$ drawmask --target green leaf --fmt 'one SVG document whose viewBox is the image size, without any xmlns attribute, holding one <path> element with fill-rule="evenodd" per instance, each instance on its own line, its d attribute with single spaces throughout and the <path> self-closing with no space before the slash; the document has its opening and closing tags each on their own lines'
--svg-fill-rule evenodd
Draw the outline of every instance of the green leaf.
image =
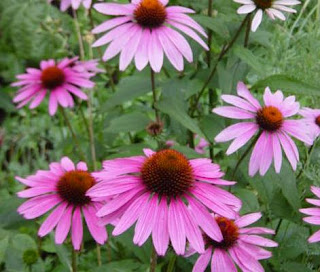
<svg viewBox="0 0 320 272">
<path fill-rule="evenodd" d="M 205 136 L 199 127 L 196 121 L 189 116 L 186 110 L 187 105 L 181 93 L 179 95 L 178 91 L 174 91 L 176 92 L 165 93 L 164 91 L 161 101 L 160 101 L 156 103 L 156 107 L 162 112 L 169 115 L 172 118 L 181 123 L 181 125 L 182 125 L 198 135 L 203 138 L 207 138 Z"/>
<path fill-rule="evenodd" d="M 190 80 L 186 79 L 178 79 L 174 78 L 176 79 L 171 79 L 168 81 L 162 84 L 161 87 L 165 92 L 178 91 L 184 93 L 185 97 L 185 99 L 187 99 L 191 96 L 198 93 L 202 86 L 203 86 L 203 82 L 201 80 L 197 79 Z"/>
<path fill-rule="evenodd" d="M 230 38 L 230 34 L 228 29 L 224 21 L 218 18 L 214 18 L 202 15 L 196 15 L 192 17 L 203 26 L 208 28 L 221 37 L 226 40 Z"/>
<path fill-rule="evenodd" d="M 280 75 L 273 75 L 261 80 L 257 82 L 253 85 L 252 89 L 256 89 L 263 90 L 268 86 L 273 90 L 281 90 L 288 93 L 292 94 L 309 95 L 307 96 L 313 95 L 320 96 L 320 88 L 301 81 L 288 76 L 279 74 Z"/>
<path fill-rule="evenodd" d="M 266 69 L 266 64 L 262 64 L 258 59 L 257 56 L 254 55 L 251 50 L 248 49 L 243 47 L 237 46 L 233 51 L 237 57 L 238 57 L 244 62 L 247 64 L 257 72 L 260 74 L 265 75 L 267 68 Z"/>
<path fill-rule="evenodd" d="M 252 212 L 259 211 L 260 209 L 259 203 L 257 197 L 258 196 L 251 191 L 246 189 L 236 189 L 235 192 L 236 195 L 241 199 L 242 203 L 241 213 L 244 214 Z"/>
<path fill-rule="evenodd" d="M 4 256 L 5 258 L 6 251 L 8 247 L 9 241 L 9 237 L 7 236 L 0 240 L 0 262 L 1 264 L 4 260 Z"/>
<path fill-rule="evenodd" d="M 98 268 L 99 269 L 95 269 L 96 272 L 103 272 L 107 271 L 118 272 L 130 272 L 134 271 L 140 267 L 141 265 L 141 263 L 140 263 L 135 260 L 131 259 L 126 259 L 128 260 L 124 260 L 111 262 Z"/>
<path fill-rule="evenodd" d="M 219 116 L 212 114 L 211 114 L 203 117 L 200 122 L 199 125 L 206 137 L 209 141 L 213 142 L 215 136 L 222 131 L 225 127 L 225 120 Z"/>
<path fill-rule="evenodd" d="M 116 133 L 123 132 L 137 132 L 145 129 L 149 122 L 150 122 L 149 118 L 145 115 L 139 112 L 133 112 L 135 113 L 130 113 L 119 117 L 112 120 L 109 126 L 106 130 L 108 132 Z"/>
<path fill-rule="evenodd" d="M 115 94 L 109 98 L 107 102 L 103 105 L 101 110 L 107 110 L 123 103 L 134 99 L 149 92 L 151 92 L 151 86 L 150 79 L 149 79 L 144 76 L 130 76 L 132 77 L 127 77 L 121 80 L 117 88 L 117 90 Z"/>
<path fill-rule="evenodd" d="M 60 245 L 55 244 L 54 235 L 51 231 L 50 235 L 51 241 L 54 245 L 56 249 L 56 252 L 60 261 L 64 266 L 66 268 L 70 271 L 72 271 L 72 269 L 70 261 L 70 255 L 65 245 L 64 244 Z"/>
</svg>

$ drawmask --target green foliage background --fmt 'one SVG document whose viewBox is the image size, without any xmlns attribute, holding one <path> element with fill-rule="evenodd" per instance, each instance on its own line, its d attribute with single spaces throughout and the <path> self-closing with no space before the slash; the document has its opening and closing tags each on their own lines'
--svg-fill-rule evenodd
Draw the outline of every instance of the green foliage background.
<svg viewBox="0 0 320 272">
<path fill-rule="evenodd" d="M 34 110 L 26 109 L 16 110 L 11 102 L 15 89 L 9 86 L 16 74 L 23 73 L 26 67 L 35 66 L 43 59 L 79 55 L 74 23 L 70 15 L 59 11 L 56 7 L 47 4 L 46 0 L 0 0 L 0 120 L 1 124 L 0 175 L 0 271 L 28 271 L 25 261 L 25 251 L 35 250 L 38 257 L 31 271 L 70 271 L 70 244 L 59 246 L 54 244 L 52 235 L 40 240 L 36 235 L 41 219 L 27 222 L 15 212 L 21 201 L 14 194 L 23 188 L 14 179 L 14 175 L 26 176 L 38 169 L 47 168 L 50 161 L 59 160 L 62 155 L 67 155 L 75 160 L 79 159 L 74 151 L 73 143 L 61 116 L 49 117 L 46 102 Z M 320 94 L 319 60 L 320 56 L 320 1 L 306 0 L 298 9 L 298 13 L 285 22 L 272 22 L 264 17 L 262 25 L 256 33 L 251 33 L 249 48 L 243 48 L 244 32 L 237 43 L 219 65 L 216 75 L 209 85 L 217 94 L 216 105 L 222 104 L 218 97 L 222 93 L 235 93 L 236 83 L 240 80 L 247 82 L 260 98 L 265 87 L 270 86 L 273 91 L 280 89 L 287 94 L 295 94 L 302 105 L 319 108 Z M 300 144 L 301 162 L 297 173 L 293 173 L 287 162 L 278 176 L 271 168 L 265 177 L 250 178 L 247 174 L 248 161 L 243 162 L 235 177 L 238 183 L 231 191 L 243 200 L 242 213 L 262 211 L 265 217 L 258 224 L 276 229 L 279 224 L 279 219 L 283 220 L 274 239 L 281 245 L 273 250 L 274 257 L 262 263 L 267 271 L 296 272 L 320 271 L 320 244 L 307 244 L 307 237 L 317 229 L 303 223 L 297 209 L 306 206 L 304 198 L 311 196 L 309 190 L 311 184 L 320 186 L 320 149 L 316 148 L 309 165 L 305 166 L 307 148 Z M 153 118 L 151 88 L 148 69 L 139 73 L 132 66 L 121 74 L 117 69 L 118 59 L 108 62 L 115 85 L 114 91 L 108 74 L 99 75 L 94 79 L 97 84 L 93 94 L 95 137 L 98 163 L 110 158 L 141 154 L 142 147 L 156 148 L 156 141 L 145 132 L 145 127 Z M 176 141 L 174 148 L 185 153 L 190 158 L 200 156 L 188 146 L 188 129 L 212 142 L 215 135 L 231 121 L 209 114 L 207 93 L 202 97 L 196 112 L 196 118 L 191 118 L 188 113 L 190 99 L 200 90 L 210 71 L 205 60 L 205 53 L 198 45 L 190 41 L 193 47 L 195 63 L 186 65 L 184 73 L 177 73 L 166 61 L 165 71 L 156 76 L 157 87 L 161 95 L 156 107 L 160 110 L 165 127 L 162 139 Z M 109 244 L 102 247 L 103 266 L 97 267 L 95 244 L 87 233 L 85 237 L 84 249 L 79 256 L 79 271 L 148 271 L 151 246 L 150 241 L 141 248 L 132 245 L 132 230 L 122 236 L 110 239 Z M 214 0 L 214 18 L 207 17 L 207 0 L 171 0 L 170 4 L 177 4 L 194 8 L 198 13 L 193 17 L 204 26 L 213 31 L 212 52 L 214 62 L 223 45 L 229 41 L 244 18 L 236 14 L 237 5 L 230 0 Z M 88 159 L 90 155 L 89 141 L 82 115 L 88 116 L 86 103 L 79 102 L 75 108 L 67 112 L 81 141 L 81 145 Z M 230 179 L 237 160 L 241 157 L 243 149 L 231 157 L 224 156 L 227 145 L 214 145 L 215 158 Z M 82 8 L 78 13 L 87 53 L 92 40 L 90 22 Z M 178 256 L 174 271 L 190 271 L 196 257 L 186 259 Z M 157 271 L 167 271 L 174 254 L 170 251 L 167 256 L 158 260 Z M 96 24 L 106 18 L 94 12 L 93 16 Z M 306 167 L 303 174 L 297 181 L 296 176 L 302 167 Z M 94 51 L 94 57 L 99 58 L 98 52 Z"/>
</svg>

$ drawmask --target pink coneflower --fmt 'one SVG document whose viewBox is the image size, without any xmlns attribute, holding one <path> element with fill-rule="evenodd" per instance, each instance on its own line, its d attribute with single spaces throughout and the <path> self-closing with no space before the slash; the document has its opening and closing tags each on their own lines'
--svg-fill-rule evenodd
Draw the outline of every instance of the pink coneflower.
<svg viewBox="0 0 320 272">
<path fill-rule="evenodd" d="M 204 254 L 200 255 L 193 268 L 193 272 L 204 272 L 211 259 L 211 272 L 234 272 L 238 271 L 236 265 L 243 271 L 250 272 L 260 272 L 265 271 L 259 262 L 259 260 L 270 258 L 272 253 L 260 247 L 275 247 L 279 244 L 271 240 L 257 235 L 258 234 L 274 234 L 274 231 L 270 229 L 261 227 L 246 227 L 249 225 L 259 220 L 261 217 L 261 213 L 253 213 L 240 217 L 234 221 L 223 217 L 216 217 L 217 222 L 223 235 L 223 240 L 220 242 L 216 242 L 204 234 L 204 238 L 206 245 L 206 250 Z M 196 252 L 191 248 L 188 255 L 191 255 Z"/>
<path fill-rule="evenodd" d="M 318 138 L 320 134 L 320 109 L 318 109 L 302 108 L 299 113 L 305 118 L 301 120 L 309 127 L 309 132 L 311 137 L 314 139 Z"/>
<path fill-rule="evenodd" d="M 309 224 L 318 225 L 320 225 L 320 188 L 313 186 L 311 186 L 311 190 L 313 193 L 318 199 L 313 199 L 307 198 L 306 200 L 307 202 L 316 206 L 315 208 L 308 208 L 300 209 L 300 212 L 305 214 L 309 216 L 302 219 Z M 319 242 L 320 240 L 320 230 L 317 230 L 308 240 L 308 242 L 311 243 Z"/>
<path fill-rule="evenodd" d="M 195 147 L 195 151 L 200 154 L 205 154 L 205 150 L 209 145 L 209 144 L 205 139 L 200 137 L 197 134 L 196 136 L 196 140 L 199 140 L 198 144 Z"/>
<path fill-rule="evenodd" d="M 63 157 L 60 163 L 56 162 L 50 164 L 50 170 L 40 170 L 34 175 L 25 178 L 16 177 L 16 179 L 28 187 L 28 188 L 16 194 L 22 198 L 31 198 L 18 208 L 18 212 L 27 219 L 33 219 L 41 216 L 53 209 L 49 216 L 44 220 L 37 234 L 42 237 L 48 234 L 55 228 L 55 243 L 62 244 L 65 240 L 71 228 L 71 237 L 73 246 L 75 250 L 79 250 L 81 245 L 83 235 L 82 214 L 83 214 L 90 233 L 97 243 L 102 244 L 107 240 L 107 233 L 104 227 L 100 226 L 96 214 L 97 210 L 102 206 L 103 202 L 95 202 L 85 194 L 96 182 L 95 178 L 88 172 L 86 163 L 80 161 L 76 166 L 68 157 Z"/>
<path fill-rule="evenodd" d="M 204 154 L 205 153 L 205 149 L 209 146 L 209 143 L 203 138 L 199 137 L 199 135 L 195 135 L 194 137 L 197 142 L 198 142 L 194 148 L 196 152 L 200 154 Z M 170 148 L 171 147 L 175 145 L 177 143 L 173 140 L 170 140 L 166 141 L 166 147 Z"/>
<path fill-rule="evenodd" d="M 85 73 L 85 72 L 89 73 L 86 75 L 89 77 L 95 76 L 98 73 L 103 73 L 104 71 L 104 70 L 98 67 L 99 61 L 96 59 L 92 60 L 84 61 L 76 61 L 74 64 L 73 69 L 78 72 L 81 73 Z"/>
<path fill-rule="evenodd" d="M 207 38 L 206 34 L 201 26 L 185 13 L 194 13 L 194 11 L 188 8 L 176 6 L 166 7 L 168 0 L 132 0 L 130 4 L 102 3 L 95 4 L 94 7 L 98 12 L 108 15 L 121 16 L 107 21 L 93 29 L 93 34 L 109 31 L 93 44 L 94 48 L 100 46 L 110 43 L 102 58 L 105 62 L 120 53 L 120 70 L 125 70 L 134 58 L 137 69 L 142 70 L 149 62 L 154 72 L 160 72 L 163 62 L 164 53 L 172 64 L 177 70 L 182 71 L 184 66 L 183 57 L 189 62 L 193 62 L 193 56 L 191 48 L 188 42 L 178 31 L 183 33 L 196 41 L 208 51 L 208 48 L 204 41 L 200 38 L 196 31 Z"/>
<path fill-rule="evenodd" d="M 234 218 L 241 205 L 240 200 L 231 194 L 217 187 L 217 185 L 231 185 L 235 184 L 221 179 L 223 175 L 218 165 L 213 163 L 208 159 L 197 159 L 189 160 L 182 154 L 174 150 L 168 149 L 157 152 L 145 148 L 144 152 L 146 156 L 141 156 L 110 160 L 103 163 L 104 171 L 94 174 L 94 176 L 102 181 L 97 184 L 89 190 L 87 195 L 97 198 L 102 197 L 114 197 L 97 214 L 106 225 L 116 218 L 121 218 L 113 231 L 113 235 L 119 235 L 127 230 L 137 221 L 133 241 L 140 246 L 152 235 L 153 243 L 158 254 L 164 256 L 170 241 L 176 253 L 181 255 L 185 253 L 186 239 L 199 252 L 204 252 L 204 244 L 201 229 L 210 237 L 217 242 L 222 241 L 222 235 L 217 223 L 213 220 L 209 210 L 229 218 Z"/>
<path fill-rule="evenodd" d="M 20 108 L 30 102 L 30 109 L 36 108 L 43 100 L 48 92 L 50 93 L 49 100 L 49 111 L 50 115 L 55 115 L 59 103 L 63 107 L 74 107 L 74 100 L 71 94 L 75 95 L 81 99 L 86 100 L 88 96 L 79 88 L 94 88 L 94 83 L 88 79 L 95 74 L 92 72 L 84 71 L 79 71 L 80 65 L 76 58 L 70 59 L 66 58 L 61 61 L 56 63 L 54 60 L 41 61 L 40 65 L 40 69 L 31 68 L 27 68 L 27 73 L 18 75 L 17 76 L 18 81 L 11 85 L 21 87 L 18 91 L 13 101 L 18 104 L 17 107 Z M 85 65 L 85 61 L 84 63 L 81 65 Z"/>
<path fill-rule="evenodd" d="M 60 10 L 64 12 L 65 11 L 70 7 L 71 7 L 75 10 L 76 10 L 80 7 L 81 3 L 86 9 L 90 9 L 92 1 L 93 0 L 61 0 L 60 6 Z M 51 1 L 53 0 L 48 0 L 49 3 L 53 2 Z"/>
<path fill-rule="evenodd" d="M 302 2 L 295 0 L 233 0 L 237 3 L 244 4 L 237 11 L 238 14 L 247 14 L 257 11 L 252 21 L 251 29 L 254 33 L 262 22 L 263 12 L 265 12 L 273 21 L 277 18 L 284 21 L 286 18 L 282 11 L 290 13 L 296 13 L 295 9 L 289 7 L 287 6 L 292 6 L 300 4 Z"/>
<path fill-rule="evenodd" d="M 212 110 L 213 112 L 224 117 L 243 120 L 244 119 L 251 119 L 250 121 L 238 123 L 230 126 L 216 136 L 215 141 L 220 142 L 225 142 L 234 140 L 227 151 L 227 155 L 230 155 L 246 144 L 255 134 L 260 133 L 251 156 L 249 166 L 249 175 L 254 176 L 259 170 L 261 175 L 265 174 L 269 168 L 273 159 L 276 172 L 280 173 L 282 162 L 282 147 L 293 169 L 296 170 L 297 163 L 299 160 L 299 153 L 297 148 L 290 135 L 308 144 L 312 144 L 312 139 L 307 135 L 305 124 L 299 120 L 289 120 L 285 118 L 291 117 L 298 113 L 300 105 L 296 102 L 294 96 L 284 97 L 282 92 L 278 91 L 273 94 L 267 86 L 263 97 L 265 106 L 261 107 L 259 102 L 253 97 L 243 82 L 239 82 L 237 88 L 238 96 L 230 95 L 222 95 L 222 100 L 234 106 L 219 107 Z"/>
</svg>

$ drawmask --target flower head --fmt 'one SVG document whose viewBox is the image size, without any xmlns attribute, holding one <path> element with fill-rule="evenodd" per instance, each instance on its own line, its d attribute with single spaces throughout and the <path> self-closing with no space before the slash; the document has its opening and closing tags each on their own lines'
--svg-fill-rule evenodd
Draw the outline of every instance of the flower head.
<svg viewBox="0 0 320 272">
<path fill-rule="evenodd" d="M 72 9 L 76 10 L 80 7 L 81 3 L 86 9 L 90 9 L 92 1 L 93 0 L 61 0 L 60 9 L 62 12 L 66 11 L 71 5 Z M 52 0 L 48 0 L 49 3 L 53 1 Z"/>
<path fill-rule="evenodd" d="M 249 165 L 249 174 L 253 177 L 259 170 L 261 175 L 265 174 L 269 168 L 273 160 L 276 172 L 280 173 L 282 162 L 282 149 L 283 149 L 293 169 L 296 170 L 297 163 L 299 160 L 299 153 L 297 148 L 290 135 L 308 144 L 312 144 L 312 140 L 308 135 L 306 125 L 300 120 L 288 120 L 287 118 L 293 116 L 299 112 L 299 103 L 295 101 L 295 97 L 291 96 L 284 98 L 283 94 L 280 90 L 272 94 L 269 88 L 266 88 L 263 98 L 265 104 L 262 108 L 260 103 L 254 98 L 247 88 L 244 83 L 240 82 L 237 87 L 238 96 L 230 95 L 222 95 L 222 100 L 234 106 L 226 106 L 213 109 L 213 112 L 224 117 L 243 120 L 248 119 L 252 120 L 231 125 L 216 136 L 215 141 L 220 142 L 225 142 L 234 140 L 227 151 L 227 155 L 232 154 L 243 146 L 255 135 L 258 137 L 252 152 Z"/>
<path fill-rule="evenodd" d="M 118 235 L 126 231 L 137 221 L 135 228 L 134 243 L 140 246 L 152 235 L 153 243 L 158 254 L 164 256 L 170 241 L 177 254 L 185 254 L 186 239 L 199 252 L 204 252 L 204 244 L 201 229 L 212 239 L 218 242 L 222 240 L 222 234 L 216 222 L 210 215 L 210 210 L 225 217 L 234 218 L 241 205 L 240 200 L 231 194 L 217 187 L 217 185 L 231 185 L 235 184 L 221 179 L 223 175 L 218 165 L 214 164 L 208 159 L 197 159 L 189 160 L 182 154 L 174 150 L 168 149 L 157 152 L 148 149 L 144 150 L 146 156 L 139 156 L 105 161 L 103 165 L 104 171 L 93 174 L 101 181 L 89 190 L 87 195 L 94 198 L 107 197 L 114 198 L 100 209 L 97 215 L 102 217 L 102 222 L 109 223 L 116 218 L 120 218 L 112 234 Z"/>
<path fill-rule="evenodd" d="M 87 96 L 80 88 L 94 88 L 94 83 L 88 79 L 98 72 L 97 68 L 93 69 L 92 61 L 86 62 L 77 61 L 78 58 L 74 58 L 70 59 L 66 58 L 59 62 L 55 62 L 54 60 L 41 61 L 40 65 L 40 69 L 31 68 L 27 68 L 27 73 L 18 75 L 17 76 L 18 81 L 11 85 L 20 87 L 13 101 L 18 104 L 17 107 L 20 108 L 30 102 L 30 109 L 36 108 L 43 100 L 49 91 L 49 111 L 50 115 L 55 115 L 59 103 L 63 107 L 74 107 L 74 101 L 72 94 L 86 101 Z"/>
<path fill-rule="evenodd" d="M 206 245 L 206 252 L 200 256 L 194 266 L 193 272 L 204 272 L 211 259 L 211 272 L 220 271 L 237 272 L 236 264 L 242 271 L 253 271 L 255 272 L 264 271 L 263 267 L 260 265 L 259 260 L 270 258 L 272 253 L 260 247 L 276 247 L 277 243 L 269 239 L 257 235 L 260 234 L 274 234 L 274 231 L 270 229 L 261 227 L 246 227 L 249 225 L 259 220 L 261 217 L 261 213 L 253 213 L 240 217 L 234 221 L 217 215 L 216 220 L 223 236 L 223 240 L 220 242 L 216 242 L 204 234 L 204 238 Z M 196 251 L 191 247 L 189 251 L 189 256 Z"/>
<path fill-rule="evenodd" d="M 302 108 L 299 113 L 304 117 L 302 120 L 309 128 L 309 132 L 312 139 L 315 139 L 319 137 L 320 133 L 320 109 L 318 109 Z"/>
<path fill-rule="evenodd" d="M 185 13 L 194 13 L 194 11 L 188 8 L 176 6 L 166 7 L 168 0 L 132 0 L 130 4 L 102 3 L 95 4 L 94 7 L 97 11 L 107 15 L 113 15 L 118 17 L 108 20 L 95 28 L 91 31 L 96 34 L 108 31 L 92 45 L 95 47 L 110 44 L 102 57 L 105 62 L 120 53 L 120 70 L 125 70 L 134 58 L 137 70 L 142 70 L 149 62 L 152 69 L 156 72 L 160 72 L 163 64 L 164 53 L 170 62 L 177 70 L 182 71 L 184 66 L 183 57 L 189 62 L 193 62 L 193 56 L 191 48 L 188 42 L 178 31 L 183 33 L 196 41 L 208 51 L 208 47 L 196 32 L 206 37 L 206 34 L 201 26 Z"/>
<path fill-rule="evenodd" d="M 300 212 L 309 216 L 302 219 L 309 224 L 316 225 L 320 225 L 320 189 L 319 187 L 311 186 L 311 190 L 313 193 L 317 198 L 318 199 L 313 199 L 307 198 L 306 201 L 311 204 L 317 206 L 314 208 L 308 208 L 300 209 Z M 311 243 L 319 242 L 320 240 L 320 230 L 317 230 L 308 240 L 308 242 Z"/>
<path fill-rule="evenodd" d="M 63 157 L 60 163 L 56 162 L 50 164 L 50 170 L 40 170 L 34 175 L 25 178 L 16 177 L 17 180 L 28 187 L 16 195 L 22 198 L 31 198 L 18 208 L 18 212 L 27 219 L 32 219 L 37 218 L 52 210 L 52 211 L 42 224 L 37 234 L 42 237 L 46 235 L 55 228 L 55 241 L 58 245 L 63 243 L 71 228 L 71 237 L 73 246 L 76 250 L 80 249 L 83 234 L 82 215 L 83 214 L 89 230 L 96 242 L 103 244 L 107 239 L 107 233 L 104 227 L 100 226 L 96 214 L 97 210 L 102 206 L 103 202 L 92 200 L 86 193 L 96 182 L 95 178 L 88 172 L 86 163 L 80 161 L 76 166 L 68 157 Z"/>
<path fill-rule="evenodd" d="M 251 29 L 254 33 L 262 22 L 263 12 L 265 12 L 273 21 L 277 18 L 284 21 L 286 18 L 282 11 L 292 13 L 296 13 L 295 9 L 288 7 L 300 4 L 302 2 L 295 0 L 234 0 L 234 2 L 239 3 L 244 5 L 237 10 L 238 14 L 247 14 L 257 11 L 252 21 Z"/>
</svg>

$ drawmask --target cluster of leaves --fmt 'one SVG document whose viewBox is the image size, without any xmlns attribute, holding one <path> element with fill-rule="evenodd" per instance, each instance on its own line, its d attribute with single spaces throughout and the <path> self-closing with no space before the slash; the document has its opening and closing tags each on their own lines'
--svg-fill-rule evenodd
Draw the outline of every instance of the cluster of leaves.
<svg viewBox="0 0 320 272">
<path fill-rule="evenodd" d="M 70 245 L 56 246 L 51 236 L 38 240 L 36 233 L 41 220 L 26 222 L 15 211 L 21 202 L 14 194 L 22 188 L 14 180 L 15 175 L 25 176 L 38 169 L 45 169 L 50 161 L 59 160 L 62 155 L 67 155 L 77 160 L 71 137 L 62 119 L 58 116 L 52 118 L 48 116 L 46 102 L 35 110 L 24 109 L 17 111 L 10 102 L 15 90 L 10 85 L 15 75 L 24 71 L 25 67 L 37 66 L 41 59 L 78 55 L 77 38 L 72 18 L 68 13 L 61 13 L 56 7 L 47 4 L 47 0 L 0 0 L 0 123 L 0 163 L 0 271 L 27 271 L 32 265 L 32 271 L 70 271 Z M 318 69 L 320 28 L 315 0 L 306 1 L 298 16 L 293 16 L 284 24 L 272 24 L 266 19 L 257 33 L 251 34 L 249 48 L 243 46 L 244 32 L 228 54 L 218 65 L 216 74 L 209 84 L 215 95 L 214 105 L 220 105 L 219 97 L 221 93 L 234 93 L 236 84 L 240 80 L 248 82 L 257 96 L 261 96 L 263 90 L 266 86 L 296 95 L 303 105 L 314 106 L 319 105 L 319 84 Z M 278 176 L 272 169 L 263 177 L 248 177 L 248 162 L 244 161 L 235 176 L 238 183 L 231 191 L 243 200 L 242 213 L 262 211 L 264 215 L 261 225 L 279 230 L 274 238 L 281 245 L 273 251 L 273 258 L 262 263 L 267 271 L 300 272 L 317 271 L 320 265 L 320 246 L 307 244 L 307 238 L 315 229 L 303 224 L 298 209 L 306 205 L 303 198 L 311 196 L 308 188 L 311 184 L 320 185 L 319 149 L 315 150 L 309 164 L 304 166 L 306 148 L 301 144 L 301 168 L 306 170 L 298 180 L 286 162 Z M 97 84 L 93 93 L 94 123 L 97 157 L 99 162 L 109 158 L 139 155 L 144 147 L 156 148 L 156 140 L 148 135 L 144 128 L 153 118 L 151 87 L 148 71 L 138 72 L 133 67 L 120 74 L 117 68 L 118 59 L 108 62 L 109 74 L 101 74 L 94 79 Z M 191 103 L 210 73 L 206 59 L 206 55 L 198 45 L 190 41 L 193 49 L 195 62 L 187 65 L 184 72 L 179 74 L 165 61 L 165 71 L 155 77 L 160 99 L 155 106 L 159 109 L 165 127 L 162 136 L 163 140 L 175 140 L 174 148 L 192 158 L 201 156 L 188 146 L 189 137 L 188 130 L 213 143 L 214 136 L 226 126 L 228 121 L 210 114 L 207 92 L 201 99 L 193 119 L 188 113 Z M 79 271 L 148 271 L 151 241 L 141 248 L 132 245 L 132 230 L 116 239 L 111 238 L 107 246 L 102 247 L 102 267 L 96 266 L 95 245 L 87 234 L 85 238 L 84 247 L 79 257 Z M 230 1 L 214 0 L 214 14 L 212 18 L 207 16 L 207 0 L 171 0 L 172 4 L 189 6 L 198 11 L 194 18 L 213 33 L 212 48 L 212 64 L 215 63 L 222 46 L 229 42 L 243 19 L 235 11 L 238 6 Z M 90 149 L 86 123 L 82 117 L 88 115 L 87 105 L 78 103 L 74 110 L 67 112 L 77 133 L 86 156 L 90 159 Z M 214 145 L 215 159 L 227 173 L 227 178 L 231 178 L 233 169 L 242 152 L 230 157 L 224 156 L 226 145 Z M 78 13 L 87 51 L 90 46 L 90 21 L 83 9 Z M 178 271 L 191 271 L 195 259 L 178 257 L 174 269 Z M 173 252 L 158 261 L 157 271 L 164 271 L 172 266 Z M 97 24 L 105 18 L 93 12 L 94 20 Z M 96 58 L 100 57 L 98 52 L 94 52 Z"/>
</svg>

